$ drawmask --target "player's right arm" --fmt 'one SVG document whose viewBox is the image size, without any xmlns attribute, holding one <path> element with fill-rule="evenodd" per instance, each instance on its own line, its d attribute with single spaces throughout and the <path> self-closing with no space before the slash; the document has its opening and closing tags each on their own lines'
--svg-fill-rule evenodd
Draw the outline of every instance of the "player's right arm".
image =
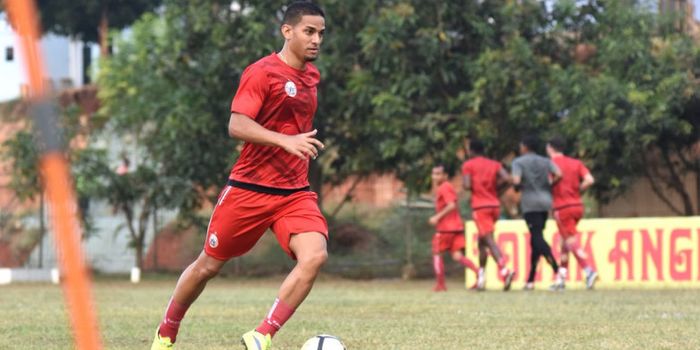
<svg viewBox="0 0 700 350">
<path fill-rule="evenodd" d="M 595 181 L 593 176 L 583 163 L 579 163 L 579 174 L 582 175 L 582 180 L 580 186 L 580 192 L 584 192 L 585 191 L 593 185 Z"/>
<path fill-rule="evenodd" d="M 295 135 L 288 135 L 272 131 L 262 126 L 248 116 L 233 112 L 231 115 L 228 127 L 228 132 L 231 137 L 255 144 L 269 146 L 273 146 L 282 148 L 286 151 L 302 159 L 315 158 L 318 156 L 319 149 L 323 149 L 324 145 L 314 137 L 317 133 L 317 129 L 312 131 Z"/>
</svg>

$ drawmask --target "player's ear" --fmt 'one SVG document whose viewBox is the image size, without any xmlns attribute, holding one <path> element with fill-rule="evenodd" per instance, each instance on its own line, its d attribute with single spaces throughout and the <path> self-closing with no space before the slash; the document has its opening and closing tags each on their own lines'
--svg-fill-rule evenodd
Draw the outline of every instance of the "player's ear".
<svg viewBox="0 0 700 350">
<path fill-rule="evenodd" d="M 288 24 L 282 24 L 282 26 L 280 28 L 281 33 L 286 40 L 290 40 L 292 36 L 293 32 L 293 28 L 292 25 Z"/>
</svg>

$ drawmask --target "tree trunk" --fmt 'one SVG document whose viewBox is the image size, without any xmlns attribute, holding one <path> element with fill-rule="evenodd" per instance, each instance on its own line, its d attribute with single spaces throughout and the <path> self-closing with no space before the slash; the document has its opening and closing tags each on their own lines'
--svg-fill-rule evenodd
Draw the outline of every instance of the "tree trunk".
<svg viewBox="0 0 700 350">
<path fill-rule="evenodd" d="M 153 270 L 158 270 L 158 258 L 157 254 L 158 250 L 157 241 L 159 231 L 158 218 L 158 211 L 157 206 L 154 205 L 153 216 Z"/>
<path fill-rule="evenodd" d="M 44 192 L 42 189 L 40 196 L 39 220 L 39 228 L 40 232 L 39 243 L 39 249 L 38 268 L 43 268 L 44 245 L 44 241 L 46 229 L 45 218 L 45 197 Z"/>
<path fill-rule="evenodd" d="M 99 39 L 100 51 L 101 57 L 109 57 L 109 24 L 107 14 L 107 9 L 105 6 L 102 10 L 98 31 Z"/>
<path fill-rule="evenodd" d="M 696 188 L 696 214 L 700 215 L 700 158 L 699 156 L 696 162 L 697 163 L 695 168 Z"/>
<path fill-rule="evenodd" d="M 683 214 L 686 216 L 691 216 L 694 214 L 694 210 L 689 192 L 685 186 L 683 180 L 679 174 L 677 169 L 671 158 L 667 149 L 661 148 L 662 157 L 667 167 L 670 174 L 670 178 L 668 182 L 669 187 L 673 189 L 678 193 L 682 200 L 683 204 Z"/>
<path fill-rule="evenodd" d="M 143 270 L 143 263 L 144 237 L 146 237 L 142 234 L 139 241 L 137 242 L 136 243 L 135 249 L 136 261 L 136 267 L 138 267 L 142 272 Z"/>
</svg>

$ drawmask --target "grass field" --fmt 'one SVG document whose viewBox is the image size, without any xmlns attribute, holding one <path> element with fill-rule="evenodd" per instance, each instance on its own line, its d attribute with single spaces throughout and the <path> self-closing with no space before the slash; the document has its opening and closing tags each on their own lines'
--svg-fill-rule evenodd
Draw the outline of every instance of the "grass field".
<svg viewBox="0 0 700 350">
<path fill-rule="evenodd" d="M 622 291 L 512 292 L 466 292 L 458 281 L 453 281 L 447 293 L 434 294 L 430 291 L 431 281 L 406 282 L 398 281 L 364 281 L 320 280 L 308 300 L 275 338 L 274 349 L 299 349 L 305 339 L 319 333 L 328 333 L 340 336 L 350 350 L 400 349 L 608 349 L 700 349 L 700 290 Z M 185 318 L 178 340 L 177 349 L 239 349 L 238 336 L 258 324 L 274 298 L 280 279 L 246 280 L 218 279 L 211 284 Z M 0 349 L 71 349 L 72 344 L 59 288 L 48 284 L 16 284 L 0 288 Z M 164 280 L 147 281 L 135 286 L 123 281 L 99 281 L 94 284 L 105 349 L 147 349 L 174 284 L 174 277 Z"/>
</svg>

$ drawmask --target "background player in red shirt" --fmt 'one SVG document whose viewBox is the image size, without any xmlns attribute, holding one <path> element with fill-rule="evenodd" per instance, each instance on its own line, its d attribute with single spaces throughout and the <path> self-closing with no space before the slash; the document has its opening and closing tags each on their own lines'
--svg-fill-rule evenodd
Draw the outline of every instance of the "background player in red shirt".
<svg viewBox="0 0 700 350">
<path fill-rule="evenodd" d="M 573 253 L 580 267 L 586 272 L 586 288 L 592 289 L 597 278 L 597 273 L 591 266 L 585 253 L 581 248 L 577 239 L 577 224 L 583 216 L 584 208 L 580 194 L 594 184 L 594 179 L 590 172 L 581 161 L 564 155 L 565 143 L 562 138 L 554 137 L 547 143 L 547 152 L 549 156 L 562 173 L 561 180 L 555 183 L 552 188 L 554 218 L 557 223 L 561 240 L 560 266 L 556 283 L 552 286 L 552 290 L 560 290 L 565 288 L 565 282 L 568 271 L 569 252 Z"/>
<path fill-rule="evenodd" d="M 449 181 L 449 175 L 444 165 L 438 165 L 433 167 L 431 175 L 433 184 L 436 188 L 435 206 L 436 214 L 430 217 L 429 223 L 437 228 L 432 241 L 433 265 L 436 278 L 436 284 L 433 291 L 446 291 L 444 265 L 441 254 L 447 251 L 451 253 L 453 260 L 477 273 L 477 268 L 471 261 L 464 256 L 463 251 L 465 247 L 464 228 L 464 224 L 460 215 L 459 210 L 457 193 L 452 185 Z"/>
<path fill-rule="evenodd" d="M 307 2 L 296 2 L 287 7 L 280 30 L 285 40 L 282 50 L 265 57 L 247 67 L 242 75 L 239 87 L 231 106 L 231 116 L 228 128 L 230 136 L 245 141 L 242 152 L 231 172 L 227 186 L 222 190 L 211 217 L 203 252 L 181 275 L 155 337 L 152 349 L 170 349 L 175 341 L 180 323 L 189 307 L 203 291 L 208 280 L 214 277 L 228 260 L 250 250 L 267 229 L 272 229 L 282 249 L 298 263 L 281 285 L 278 296 L 267 314 L 257 328 L 243 335 L 241 341 L 247 349 L 264 350 L 271 348 L 271 338 L 291 316 L 308 294 L 321 267 L 327 259 L 327 224 L 317 205 L 317 195 L 309 190 L 308 175 L 309 160 L 316 158 L 323 144 L 316 139 L 312 124 L 317 104 L 316 95 L 320 74 L 311 62 L 317 58 L 325 30 L 324 13 L 318 6 Z"/>
<path fill-rule="evenodd" d="M 493 236 L 495 224 L 500 215 L 500 203 L 498 193 L 498 186 L 509 182 L 509 177 L 507 173 L 499 162 L 484 157 L 484 145 L 478 140 L 471 140 L 469 150 L 470 159 L 462 164 L 463 188 L 467 191 L 471 191 L 471 200 L 472 216 L 478 230 L 479 238 L 478 242 L 479 252 L 479 267 L 476 290 L 485 290 L 485 268 L 489 251 L 498 265 L 499 274 L 504 282 L 504 290 L 509 290 L 515 273 L 505 267 L 505 260 Z"/>
</svg>

